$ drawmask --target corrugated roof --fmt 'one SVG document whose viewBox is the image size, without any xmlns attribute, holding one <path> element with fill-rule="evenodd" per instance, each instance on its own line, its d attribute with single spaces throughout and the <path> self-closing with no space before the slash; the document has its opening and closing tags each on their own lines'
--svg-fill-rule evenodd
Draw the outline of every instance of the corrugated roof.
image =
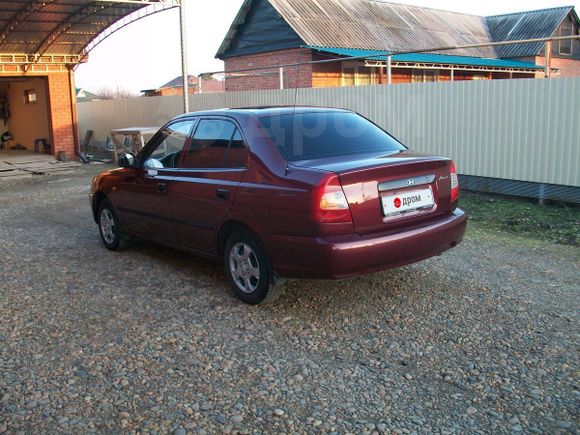
<svg viewBox="0 0 580 435">
<path fill-rule="evenodd" d="M 491 37 L 495 41 L 511 41 L 524 39 L 541 38 L 546 38 L 552 36 L 567 15 L 575 9 L 571 6 L 555 8 L 486 17 L 487 23 Z M 498 57 L 507 58 L 513 58 L 530 56 L 534 56 L 538 54 L 543 50 L 544 43 L 539 43 L 507 45 L 496 47 Z"/>
<path fill-rule="evenodd" d="M 418 50 L 433 46 L 465 45 L 489 42 L 489 36 L 484 18 L 477 16 L 373 0 L 268 0 L 272 5 L 302 39 L 306 45 L 368 49 L 386 49 L 396 51 Z M 239 26 L 244 20 L 252 4 L 252 0 L 246 0 L 218 52 L 217 57 L 226 52 Z M 476 49 L 448 51 L 447 54 L 483 57 L 495 57 L 494 48 L 485 47 Z"/>
<path fill-rule="evenodd" d="M 160 88 L 167 88 L 182 87 L 183 85 L 183 78 L 182 76 L 178 76 L 161 86 Z M 191 85 L 196 85 L 197 87 L 198 81 L 198 77 L 194 75 L 189 75 L 188 78 L 188 83 Z"/>
<path fill-rule="evenodd" d="M 501 59 L 493 58 L 476 58 L 465 56 L 446 55 L 425 53 L 414 53 L 412 54 L 396 54 L 391 57 L 394 62 L 403 62 L 452 65 L 475 66 L 510 69 L 514 68 L 523 69 L 543 69 L 543 67 L 532 63 Z M 313 46 L 304 46 L 307 48 L 334 55 L 349 57 L 359 57 L 363 56 L 368 60 L 387 60 L 384 51 L 319 47 Z"/>
<path fill-rule="evenodd" d="M 26 0 L 17 1 L 0 0 L 0 53 L 7 54 L 25 54 L 34 55 L 47 54 L 70 55 L 82 54 L 87 46 L 101 33 L 115 23 L 133 13 L 151 5 L 172 7 L 179 4 L 179 0 Z"/>
<path fill-rule="evenodd" d="M 484 19 L 477 16 L 373 0 L 269 0 L 272 4 L 308 45 L 370 49 L 400 51 L 420 50 L 430 46 L 444 46 L 474 44 L 487 42 L 489 38 Z M 446 53 L 467 56 L 492 57 L 496 54 L 493 49 L 485 47 L 471 50 L 454 50 Z"/>
<path fill-rule="evenodd" d="M 403 51 L 423 50 L 432 47 L 467 45 L 521 39 L 551 37 L 568 12 L 575 13 L 573 6 L 489 17 L 483 17 L 428 8 L 391 3 L 380 0 L 268 0 L 281 16 L 303 40 L 305 45 L 324 47 L 340 47 L 356 49 Z M 439 54 L 488 58 L 502 58 L 521 57 L 538 54 L 544 43 L 532 44 L 522 44 L 499 47 L 489 47 L 444 51 Z M 237 30 L 244 21 L 254 1 L 245 0 L 218 52 L 217 58 L 225 53 L 236 36 Z"/>
</svg>

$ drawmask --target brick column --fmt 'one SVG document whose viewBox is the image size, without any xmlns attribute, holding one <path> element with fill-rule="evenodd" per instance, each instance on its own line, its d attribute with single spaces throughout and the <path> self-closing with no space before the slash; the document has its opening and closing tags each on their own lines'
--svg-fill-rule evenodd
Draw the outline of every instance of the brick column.
<svg viewBox="0 0 580 435">
<path fill-rule="evenodd" d="M 60 151 L 64 151 L 69 159 L 75 159 L 75 144 L 74 121 L 75 117 L 72 112 L 74 105 L 71 99 L 71 85 L 69 81 L 69 73 L 68 72 L 57 72 L 48 74 L 48 89 L 50 104 L 50 118 L 52 130 L 52 143 L 54 156 L 57 156 Z"/>
</svg>

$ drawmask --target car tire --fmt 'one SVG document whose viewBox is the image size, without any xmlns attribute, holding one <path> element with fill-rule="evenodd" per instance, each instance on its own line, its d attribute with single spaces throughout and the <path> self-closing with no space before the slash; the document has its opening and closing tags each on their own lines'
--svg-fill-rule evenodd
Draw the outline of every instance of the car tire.
<svg viewBox="0 0 580 435">
<path fill-rule="evenodd" d="M 265 249 L 256 237 L 246 231 L 236 231 L 229 236 L 225 244 L 224 255 L 225 270 L 234 293 L 239 299 L 248 304 L 254 305 L 272 303 L 279 297 L 282 286 L 275 283 L 271 262 Z"/>
<path fill-rule="evenodd" d="M 99 206 L 98 215 L 99 232 L 104 245 L 108 250 L 115 251 L 121 250 L 125 247 L 126 237 L 125 233 L 124 233 L 116 212 L 108 200 L 103 200 Z"/>
</svg>

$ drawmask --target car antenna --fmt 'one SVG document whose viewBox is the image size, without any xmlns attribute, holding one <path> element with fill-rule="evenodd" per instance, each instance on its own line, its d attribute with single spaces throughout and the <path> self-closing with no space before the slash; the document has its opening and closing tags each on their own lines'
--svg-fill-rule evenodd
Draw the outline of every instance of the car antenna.
<svg viewBox="0 0 580 435">
<path fill-rule="evenodd" d="M 291 144 L 292 148 L 291 149 L 293 153 L 296 148 L 295 137 L 295 119 L 297 103 L 298 89 L 300 83 L 300 79 L 301 67 L 302 63 L 301 60 L 298 64 L 297 81 L 295 85 L 294 94 L 294 99 L 292 116 L 291 131 Z M 290 168 L 290 164 L 287 160 L 286 165 L 285 175 L 288 175 Z"/>
</svg>

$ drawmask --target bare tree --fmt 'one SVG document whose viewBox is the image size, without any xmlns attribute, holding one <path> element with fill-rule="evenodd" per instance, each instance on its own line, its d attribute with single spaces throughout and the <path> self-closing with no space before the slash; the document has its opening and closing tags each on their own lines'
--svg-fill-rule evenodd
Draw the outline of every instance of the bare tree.
<svg viewBox="0 0 580 435">
<path fill-rule="evenodd" d="M 97 93 L 102 99 L 107 100 L 124 99 L 136 97 L 137 95 L 133 92 L 127 89 L 118 87 L 114 88 L 110 87 L 102 87 Z"/>
<path fill-rule="evenodd" d="M 216 79 L 213 74 L 210 74 L 204 73 L 200 75 L 200 77 L 202 80 L 203 81 L 207 81 L 216 80 Z"/>
</svg>

